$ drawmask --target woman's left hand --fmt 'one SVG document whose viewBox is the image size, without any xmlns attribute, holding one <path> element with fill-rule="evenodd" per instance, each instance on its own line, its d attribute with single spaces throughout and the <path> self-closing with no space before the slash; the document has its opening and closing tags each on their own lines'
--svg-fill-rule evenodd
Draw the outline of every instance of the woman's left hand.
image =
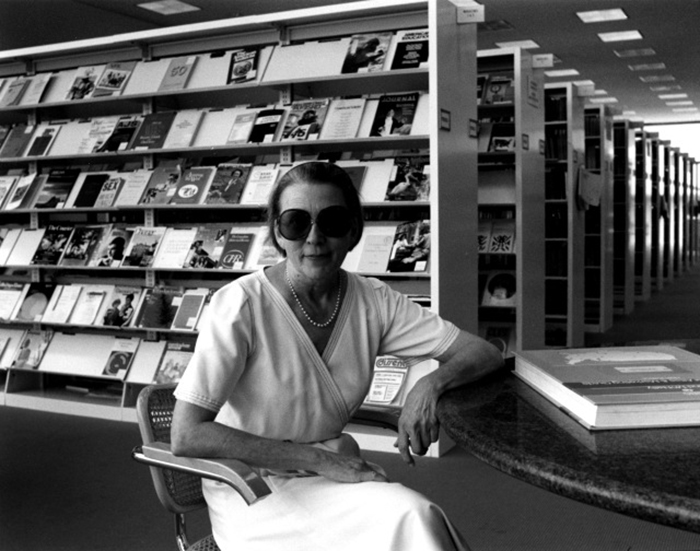
<svg viewBox="0 0 700 551">
<path fill-rule="evenodd" d="M 411 452 L 417 455 L 423 455 L 427 452 L 430 445 L 438 440 L 439 432 L 439 421 L 436 414 L 436 407 L 439 395 L 426 377 L 417 382 L 407 396 L 398 424 L 398 437 L 395 444 L 405 462 L 411 465 L 415 464 Z"/>
</svg>

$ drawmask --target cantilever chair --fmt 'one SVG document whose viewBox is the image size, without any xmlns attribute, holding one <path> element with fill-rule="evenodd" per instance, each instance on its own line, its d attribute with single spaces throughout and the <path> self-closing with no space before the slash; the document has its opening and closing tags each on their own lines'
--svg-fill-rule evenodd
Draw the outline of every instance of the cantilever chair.
<svg viewBox="0 0 700 551">
<path fill-rule="evenodd" d="M 272 492 L 264 481 L 250 466 L 238 460 L 206 459 L 174 456 L 170 450 L 170 431 L 175 403 L 174 391 L 176 384 L 146 386 L 139 394 L 137 404 L 137 416 L 143 443 L 132 450 L 132 457 L 139 462 L 149 465 L 157 495 L 165 509 L 175 516 L 176 541 L 179 551 L 220 551 L 211 534 L 191 544 L 187 538 L 185 518 L 187 513 L 206 507 L 201 488 L 201 478 L 208 478 L 224 482 L 236 490 L 250 506 Z M 376 408 L 363 408 L 353 418 L 354 423 L 375 426 L 396 431 L 398 424 L 398 411 L 389 411 Z"/>
</svg>

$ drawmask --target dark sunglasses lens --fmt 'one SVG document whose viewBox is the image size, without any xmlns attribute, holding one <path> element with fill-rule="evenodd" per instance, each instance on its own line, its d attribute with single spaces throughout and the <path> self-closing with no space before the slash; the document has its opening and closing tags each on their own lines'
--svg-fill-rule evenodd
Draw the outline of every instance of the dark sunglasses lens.
<svg viewBox="0 0 700 551">
<path fill-rule="evenodd" d="M 284 238 L 290 240 L 298 240 L 304 238 L 308 233 L 310 229 L 312 220 L 308 212 L 302 210 L 292 209 L 283 212 L 279 218 L 279 231 Z"/>
<path fill-rule="evenodd" d="M 316 222 L 321 232 L 328 237 L 339 238 L 347 235 L 351 228 L 351 217 L 349 212 L 345 207 L 339 206 L 325 208 L 319 213 Z"/>
</svg>

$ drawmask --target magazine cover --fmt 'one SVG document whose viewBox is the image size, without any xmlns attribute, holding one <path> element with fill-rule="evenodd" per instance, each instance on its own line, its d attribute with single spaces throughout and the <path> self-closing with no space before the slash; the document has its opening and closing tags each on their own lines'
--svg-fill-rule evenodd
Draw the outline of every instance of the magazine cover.
<svg viewBox="0 0 700 551">
<path fill-rule="evenodd" d="M 409 135 L 412 127 L 418 101 L 419 93 L 414 93 L 385 95 L 380 97 L 377 109 L 370 133 L 370 136 L 379 137 L 393 135 Z"/>
<path fill-rule="evenodd" d="M 110 135 L 95 151 L 100 152 L 119 151 L 126 150 L 143 121 L 144 117 L 140 115 L 129 115 L 122 116 L 118 119 L 116 124 Z"/>
<path fill-rule="evenodd" d="M 124 380 L 130 367 L 140 343 L 139 338 L 130 338 L 116 337 L 107 361 L 102 372 L 103 376 L 115 377 L 121 380 Z"/>
<path fill-rule="evenodd" d="M 88 66 L 78 68 L 76 75 L 66 97 L 67 100 L 79 100 L 91 97 L 94 91 L 96 83 L 102 71 L 104 66 Z"/>
<path fill-rule="evenodd" d="M 140 226 L 135 228 L 127 249 L 125 251 L 121 266 L 147 267 L 151 266 L 158 248 L 167 228 L 163 226 L 148 227 Z"/>
<path fill-rule="evenodd" d="M 238 204 L 240 200 L 251 170 L 252 164 L 232 163 L 222 163 L 217 166 L 215 175 L 206 197 L 204 203 L 209 204 Z"/>
<path fill-rule="evenodd" d="M 154 384 L 176 383 L 180 380 L 194 352 L 194 342 L 188 341 L 171 341 L 167 343 L 165 351 L 159 365 L 153 381 Z"/>
<path fill-rule="evenodd" d="M 274 141 L 285 114 L 286 110 L 282 108 L 272 108 L 268 109 L 264 109 L 258 112 L 248 140 L 251 143 L 268 143 Z"/>
<path fill-rule="evenodd" d="M 412 29 L 414 30 L 401 31 L 397 33 L 397 41 L 396 48 L 393 59 L 391 63 L 391 70 L 406 69 L 412 69 L 417 68 L 427 63 L 428 59 L 429 45 L 429 33 L 428 29 Z"/>
<path fill-rule="evenodd" d="M 69 226 L 49 225 L 46 229 L 38 247 L 33 256 L 30 263 L 33 265 L 57 265 L 63 254 L 67 244 L 73 231 L 73 226 Z"/>
<path fill-rule="evenodd" d="M 322 100 L 305 100 L 292 103 L 283 128 L 281 141 L 300 141 L 317 139 L 323 124 L 330 103 L 328 99 Z"/>
<path fill-rule="evenodd" d="M 387 190 L 385 200 L 390 201 L 427 201 L 429 197 L 430 184 L 429 171 L 429 164 L 430 160 L 428 156 L 417 156 L 415 157 L 400 157 L 395 159 L 394 176 L 390 181 Z"/>
<path fill-rule="evenodd" d="M 138 204 L 167 204 L 174 195 L 181 177 L 182 176 L 180 166 L 174 167 L 157 167 L 153 172 Z"/>
<path fill-rule="evenodd" d="M 255 47 L 238 49 L 232 52 L 227 83 L 232 84 L 237 84 L 254 80 L 257 78 L 257 69 L 259 57 L 259 49 Z"/>
<path fill-rule="evenodd" d="M 341 71 L 343 74 L 350 73 L 382 71 L 393 33 L 388 32 L 382 33 L 373 33 L 352 35 L 348 50 Z"/>
<path fill-rule="evenodd" d="M 396 230 L 396 236 L 392 248 L 390 258 L 387 269 L 388 272 L 414 272 L 426 270 L 430 252 L 430 220 L 423 220 L 414 222 L 407 222 L 399 225 Z"/>
<path fill-rule="evenodd" d="M 37 209 L 60 208 L 64 206 L 69 195 L 80 173 L 80 169 L 60 168 L 53 168 L 37 192 L 33 207 Z"/>
<path fill-rule="evenodd" d="M 23 301 L 14 319 L 20 321 L 27 321 L 36 322 L 40 321 L 53 294 L 56 288 L 56 284 L 40 282 L 31 282 Z"/>
<path fill-rule="evenodd" d="M 94 207 L 96 201 L 102 189 L 104 183 L 114 175 L 110 173 L 85 173 L 72 205 L 68 205 L 77 208 L 90 208 Z"/>
<path fill-rule="evenodd" d="M 142 287 L 116 285 L 110 297 L 107 297 L 108 304 L 100 324 L 107 326 L 122 327 L 129 326 L 134 319 L 135 309 L 138 305 L 142 291 Z"/>
<path fill-rule="evenodd" d="M 97 81 L 93 93 L 93 97 L 120 95 L 123 91 L 129 78 L 136 67 L 136 60 L 129 62 L 112 62 L 107 65 L 102 74 Z"/>
<path fill-rule="evenodd" d="M 45 352 L 53 336 L 53 330 L 42 330 L 28 329 L 22 337 L 20 346 L 17 351 L 12 363 L 11 367 L 15 369 L 28 369 L 33 370 L 38 368 Z"/>
<path fill-rule="evenodd" d="M 160 286 L 162 287 L 151 288 L 145 289 L 145 295 L 135 321 L 133 325 L 140 328 L 157 329 L 169 329 L 175 316 L 184 292 L 180 288 Z"/>
<path fill-rule="evenodd" d="M 116 226 L 104 233 L 94 253 L 88 262 L 88 265 L 100 267 L 119 267 L 123 259 L 125 251 L 131 239 L 134 229 Z"/>
<path fill-rule="evenodd" d="M 205 225 L 197 227 L 197 232 L 194 240 L 191 245 L 183 267 L 188 268 L 208 268 L 212 269 L 217 267 L 226 243 L 228 234 L 228 226 L 218 225 Z"/>
</svg>

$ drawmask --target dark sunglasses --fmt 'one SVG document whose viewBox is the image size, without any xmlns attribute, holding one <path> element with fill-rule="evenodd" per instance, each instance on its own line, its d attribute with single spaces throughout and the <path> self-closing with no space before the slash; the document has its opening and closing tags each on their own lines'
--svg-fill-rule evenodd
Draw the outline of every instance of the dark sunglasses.
<svg viewBox="0 0 700 551">
<path fill-rule="evenodd" d="M 326 237 L 337 238 L 345 237 L 350 231 L 352 226 L 352 219 L 349 210 L 342 206 L 331 206 L 320 211 L 314 220 L 307 211 L 299 209 L 287 209 L 279 215 L 277 222 L 280 234 L 287 240 L 294 241 L 305 239 L 308 235 L 314 222 L 317 227 Z"/>
</svg>

